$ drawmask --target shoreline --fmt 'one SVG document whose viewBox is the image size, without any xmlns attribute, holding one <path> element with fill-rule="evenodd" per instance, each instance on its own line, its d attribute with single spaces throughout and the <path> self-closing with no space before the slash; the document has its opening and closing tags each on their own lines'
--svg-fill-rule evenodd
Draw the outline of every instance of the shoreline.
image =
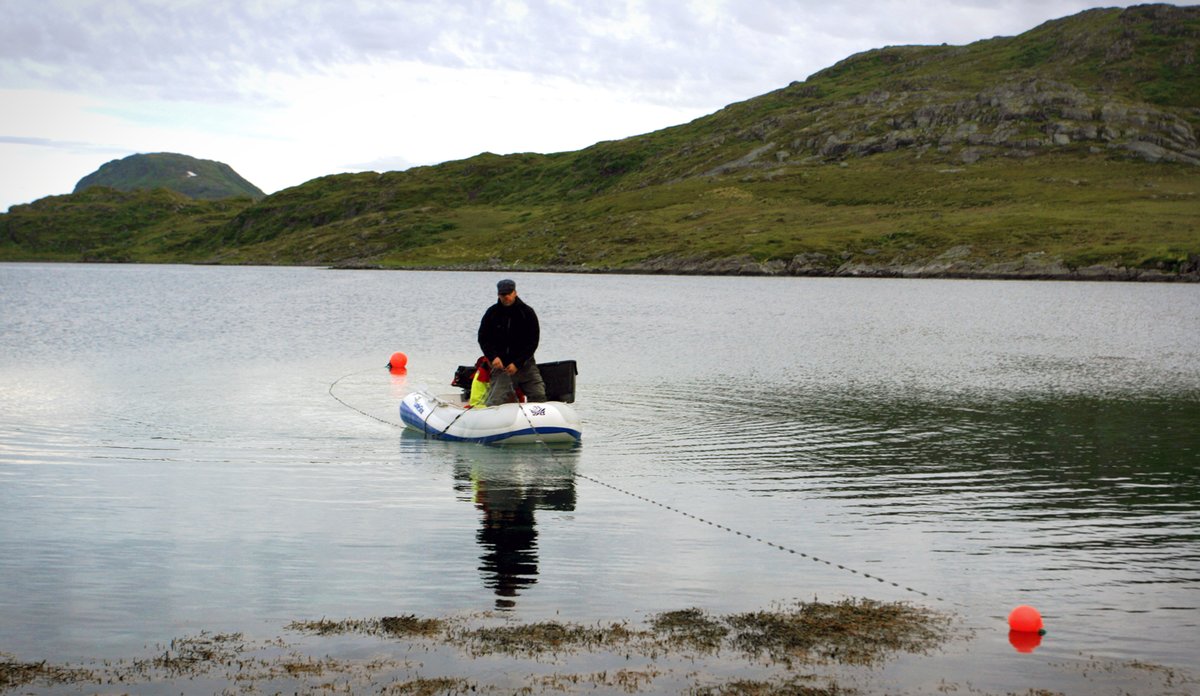
<svg viewBox="0 0 1200 696">
<path fill-rule="evenodd" d="M 1035 654 L 1040 637 L 1003 641 L 1004 627 L 965 627 L 963 617 L 901 602 L 849 599 L 838 602 L 794 602 L 739 614 L 717 615 L 696 608 L 658 613 L 639 621 L 631 618 L 575 623 L 559 619 L 525 622 L 493 612 L 434 618 L 406 615 L 364 619 L 295 620 L 281 627 L 275 638 L 209 630 L 145 646 L 142 655 L 72 662 L 23 661 L 0 652 L 0 693 L 75 693 L 88 689 L 126 693 L 341 693 L 442 694 L 684 693 L 706 696 L 761 696 L 784 693 L 812 696 L 947 693 L 994 694 L 1029 693 L 1052 695 L 1077 692 L 1112 694 L 1185 693 L 1200 682 L 1188 669 L 1090 655 Z M 976 671 L 972 652 L 1002 649 L 1033 670 L 1027 674 L 985 678 Z"/>
<path fill-rule="evenodd" d="M 473 264 L 400 267 L 366 263 L 313 264 L 335 270 L 390 270 L 413 271 L 553 273 L 595 275 L 655 275 L 743 277 L 841 278 L 975 280 L 1147 283 L 1200 283 L 1200 270 L 1179 273 L 1108 266 L 1093 266 L 1077 269 L 1043 269 L 1013 270 L 950 268 L 945 269 L 892 265 L 873 266 L 862 264 L 849 265 L 832 270 L 815 268 L 786 268 L 778 264 L 750 262 L 734 263 L 718 261 L 704 264 L 682 264 L 670 263 L 632 266 L 624 268 L 557 265 L 522 266 L 497 264 Z"/>
<path fill-rule="evenodd" d="M 210 260 L 188 261 L 118 261 L 98 259 L 34 259 L 0 260 L 0 263 L 27 264 L 56 264 L 235 266 L 327 268 L 333 270 L 362 270 L 572 274 L 669 276 L 836 278 L 1037 281 L 1144 283 L 1200 283 L 1200 257 L 1184 265 L 1184 270 L 1146 269 L 1098 264 L 1085 267 L 1071 268 L 1058 261 L 1036 263 L 1012 262 L 983 265 L 970 262 L 951 262 L 927 261 L 912 263 L 873 264 L 860 262 L 848 262 L 836 267 L 807 263 L 774 261 L 760 262 L 744 258 L 699 260 L 677 259 L 660 259 L 619 267 L 570 264 L 469 263 L 401 266 L 359 261 L 300 263 L 229 262 Z"/>
</svg>

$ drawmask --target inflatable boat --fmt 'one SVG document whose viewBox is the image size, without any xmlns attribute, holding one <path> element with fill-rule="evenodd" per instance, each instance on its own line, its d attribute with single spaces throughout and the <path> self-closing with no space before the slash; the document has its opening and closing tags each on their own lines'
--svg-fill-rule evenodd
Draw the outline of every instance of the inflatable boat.
<svg viewBox="0 0 1200 696">
<path fill-rule="evenodd" d="M 400 416 L 407 427 L 432 438 L 490 444 L 552 443 L 577 443 L 581 441 L 581 422 L 573 407 L 577 367 L 574 360 L 539 363 L 548 400 L 544 402 L 510 403 L 481 408 L 466 408 L 475 366 L 459 366 L 450 384 L 461 389 L 461 398 L 436 396 L 424 389 L 413 391 L 403 398 L 400 407 Z"/>
<path fill-rule="evenodd" d="M 557 401 L 524 403 L 510 403 L 481 408 L 468 408 L 462 403 L 433 395 L 425 391 L 413 391 L 403 398 L 400 405 L 400 416 L 406 426 L 431 438 L 488 444 L 555 443 L 575 443 L 581 441 L 581 422 L 575 410 L 566 403 Z"/>
</svg>

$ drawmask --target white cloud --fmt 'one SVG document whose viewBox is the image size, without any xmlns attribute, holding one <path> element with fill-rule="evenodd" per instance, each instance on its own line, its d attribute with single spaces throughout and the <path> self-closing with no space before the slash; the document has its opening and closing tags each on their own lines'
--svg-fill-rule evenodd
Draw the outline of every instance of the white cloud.
<svg viewBox="0 0 1200 696">
<path fill-rule="evenodd" d="M 1089 7 L 1083 0 L 865 0 L 849 3 L 809 0 L 627 0 L 587 4 L 553 0 L 5 0 L 0 7 L 0 207 L 70 190 L 76 181 L 109 159 L 137 152 L 173 151 L 226 162 L 268 192 L 339 171 L 434 163 L 480 153 L 569 150 L 674 125 L 799 80 L 858 51 L 890 44 L 967 43 L 997 35 L 1011 35 Z"/>
</svg>

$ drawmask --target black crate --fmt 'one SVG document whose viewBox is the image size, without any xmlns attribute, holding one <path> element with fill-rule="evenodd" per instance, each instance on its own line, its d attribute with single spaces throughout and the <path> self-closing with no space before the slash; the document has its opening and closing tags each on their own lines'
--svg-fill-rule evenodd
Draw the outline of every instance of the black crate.
<svg viewBox="0 0 1200 696">
<path fill-rule="evenodd" d="M 560 401 L 568 403 L 573 403 L 575 399 L 575 378 L 578 373 L 575 360 L 565 360 L 553 362 L 538 363 L 538 367 L 545 385 L 546 397 L 548 401 Z"/>
</svg>

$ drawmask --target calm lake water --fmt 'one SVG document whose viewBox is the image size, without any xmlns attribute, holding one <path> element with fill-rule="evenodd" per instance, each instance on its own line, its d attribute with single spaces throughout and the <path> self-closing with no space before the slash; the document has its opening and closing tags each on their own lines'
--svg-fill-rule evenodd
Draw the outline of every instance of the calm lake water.
<svg viewBox="0 0 1200 696">
<path fill-rule="evenodd" d="M 953 613 L 975 634 L 938 655 L 891 666 L 897 682 L 920 691 L 948 678 L 1000 693 L 1048 687 L 1072 692 L 1073 667 L 1095 657 L 1193 670 L 1200 652 L 1200 285 L 834 279 L 665 277 L 514 274 L 521 296 L 538 311 L 544 331 L 539 360 L 576 359 L 584 442 L 578 449 L 498 448 L 426 441 L 399 428 L 398 399 L 415 384 L 446 394 L 455 366 L 474 362 L 477 321 L 493 297 L 498 274 L 163 266 L 0 264 L 0 651 L 27 660 L 65 661 L 135 655 L 148 644 L 204 629 L 273 636 L 292 619 L 458 614 L 497 609 L 523 620 L 638 620 L 657 612 L 694 607 L 720 612 L 753 610 L 796 599 L 860 597 L 906 601 Z M 1035 653 L 1017 653 L 1009 644 L 1005 616 L 1024 602 L 1040 608 L 1049 632 Z M 383 367 L 394 350 L 409 354 L 408 375 L 392 376 Z"/>
</svg>

